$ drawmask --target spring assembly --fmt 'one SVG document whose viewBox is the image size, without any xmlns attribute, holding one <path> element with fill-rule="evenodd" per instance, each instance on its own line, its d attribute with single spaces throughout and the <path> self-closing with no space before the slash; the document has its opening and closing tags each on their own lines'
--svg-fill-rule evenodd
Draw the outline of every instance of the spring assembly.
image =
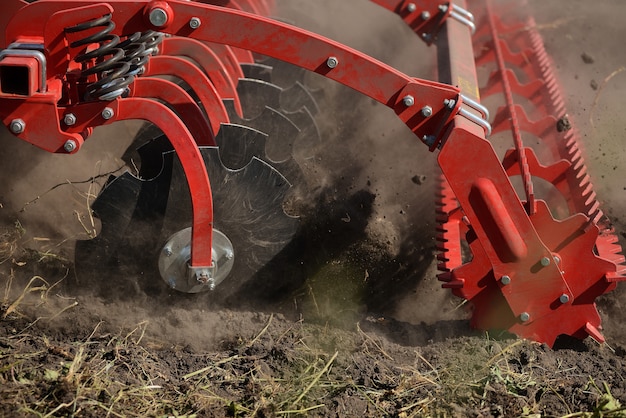
<svg viewBox="0 0 626 418">
<path fill-rule="evenodd" d="M 77 55 L 75 59 L 79 64 L 94 60 L 96 64 L 82 70 L 81 77 L 97 74 L 99 79 L 87 86 L 85 100 L 97 99 L 105 101 L 110 101 L 122 95 L 133 81 L 135 76 L 131 73 L 131 65 L 126 58 L 126 51 L 120 47 L 120 38 L 116 35 L 110 33 L 116 28 L 110 13 L 100 18 L 95 19 L 64 29 L 69 33 L 74 33 L 86 31 L 101 27 L 102 30 L 71 43 L 70 47 L 74 48 L 92 44 L 99 44 L 98 48 Z"/>
<path fill-rule="evenodd" d="M 138 32 L 130 36 L 125 40 L 119 44 L 119 47 L 124 49 L 125 53 L 124 61 L 128 62 L 130 65 L 129 75 L 139 75 L 143 73 L 144 66 L 148 61 L 150 56 L 158 52 L 158 46 L 163 38 L 163 34 L 153 31 L 147 31 L 142 33 Z"/>
</svg>

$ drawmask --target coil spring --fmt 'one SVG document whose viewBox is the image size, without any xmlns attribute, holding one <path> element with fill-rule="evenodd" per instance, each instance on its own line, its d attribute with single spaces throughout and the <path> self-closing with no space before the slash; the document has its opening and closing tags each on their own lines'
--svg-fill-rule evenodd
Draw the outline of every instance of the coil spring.
<svg viewBox="0 0 626 418">
<path fill-rule="evenodd" d="M 130 64 L 129 74 L 136 75 L 143 73 L 143 68 L 149 59 L 150 55 L 158 52 L 158 46 L 163 38 L 163 34 L 153 31 L 148 31 L 142 33 L 138 32 L 128 37 L 127 39 L 120 43 L 119 47 L 123 48 L 125 52 L 125 61 Z"/>
<path fill-rule="evenodd" d="M 81 63 L 92 60 L 96 60 L 96 65 L 82 70 L 81 76 L 85 77 L 94 74 L 98 74 L 99 80 L 87 86 L 86 99 L 96 98 L 105 101 L 110 101 L 122 95 L 126 89 L 134 80 L 134 76 L 131 72 L 131 65 L 126 58 L 126 51 L 120 47 L 120 38 L 116 35 L 110 33 L 116 28 L 110 13 L 100 18 L 95 19 L 64 29 L 69 33 L 83 32 L 95 28 L 104 27 L 100 31 L 71 43 L 70 47 L 74 48 L 95 43 L 100 45 L 97 49 L 77 55 L 74 61 Z"/>
</svg>

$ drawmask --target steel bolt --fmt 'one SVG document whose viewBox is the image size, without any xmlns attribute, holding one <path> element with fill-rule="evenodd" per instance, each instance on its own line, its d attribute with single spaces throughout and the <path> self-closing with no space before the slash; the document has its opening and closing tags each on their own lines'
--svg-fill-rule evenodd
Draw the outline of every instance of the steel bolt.
<svg viewBox="0 0 626 418">
<path fill-rule="evenodd" d="M 113 109 L 107 107 L 102 111 L 101 115 L 103 119 L 107 120 L 111 119 L 114 115 L 114 113 Z"/>
<path fill-rule="evenodd" d="M 456 105 L 456 101 L 454 100 L 449 99 L 445 99 L 443 103 L 448 109 L 453 110 Z"/>
<path fill-rule="evenodd" d="M 422 33 L 421 37 L 426 41 L 429 42 L 432 40 L 432 35 L 431 35 L 427 33 Z"/>
<path fill-rule="evenodd" d="M 195 29 L 199 28 L 201 26 L 201 22 L 200 18 L 196 17 L 192 17 L 189 22 L 189 24 L 190 28 Z"/>
<path fill-rule="evenodd" d="M 74 125 L 77 121 L 77 119 L 75 115 L 71 113 L 69 113 L 65 115 L 63 120 L 65 124 L 65 125 L 70 126 Z"/>
<path fill-rule="evenodd" d="M 77 146 L 76 142 L 73 140 L 67 140 L 64 145 L 63 147 L 66 152 L 70 153 L 76 150 Z"/>
<path fill-rule="evenodd" d="M 546 267 L 550 265 L 550 258 L 546 257 L 544 257 L 540 260 L 540 264 L 544 267 Z"/>
<path fill-rule="evenodd" d="M 565 294 L 562 294 L 559 299 L 559 301 L 563 304 L 567 303 L 571 300 L 570 299 L 569 295 Z"/>
<path fill-rule="evenodd" d="M 156 8 L 151 11 L 150 12 L 149 16 L 149 20 L 151 24 L 157 27 L 161 27 L 165 25 L 167 23 L 168 17 L 167 13 L 164 9 L 160 8 Z"/>
<path fill-rule="evenodd" d="M 530 320 L 530 314 L 527 312 L 522 312 L 519 317 L 522 322 L 526 322 Z"/>
<path fill-rule="evenodd" d="M 411 13 L 415 12 L 417 8 L 417 6 L 413 3 L 408 3 L 407 6 L 407 11 Z"/>
<path fill-rule="evenodd" d="M 421 111 L 422 116 L 427 118 L 431 116 L 433 112 L 431 107 L 427 105 L 422 108 Z"/>
<path fill-rule="evenodd" d="M 444 13 L 446 13 L 448 10 L 448 6 L 446 5 L 440 5 L 439 8 L 440 11 Z"/>
<path fill-rule="evenodd" d="M 164 254 L 168 257 L 170 257 L 173 253 L 171 247 L 165 247 L 163 250 Z"/>
<path fill-rule="evenodd" d="M 405 106 L 410 107 L 414 105 L 415 103 L 414 97 L 410 95 L 405 95 L 402 100 Z"/>
<path fill-rule="evenodd" d="M 430 147 L 435 143 L 436 137 L 437 136 L 431 135 L 424 135 L 422 139 L 422 140 L 426 146 Z"/>
<path fill-rule="evenodd" d="M 511 277 L 507 275 L 503 275 L 501 278 L 501 282 L 503 285 L 507 285 L 511 283 Z"/>
<path fill-rule="evenodd" d="M 338 65 L 339 62 L 337 58 L 333 56 L 332 56 L 328 58 L 326 63 L 328 67 L 329 68 L 333 69 L 334 68 Z"/>
<path fill-rule="evenodd" d="M 205 284 L 209 282 L 209 278 L 210 278 L 209 274 L 206 272 L 201 272 L 197 274 L 196 279 L 199 283 Z"/>
<path fill-rule="evenodd" d="M 14 119 L 10 122 L 10 126 L 9 126 L 12 133 L 17 134 L 24 132 L 26 126 L 25 122 L 21 119 L 17 118 L 19 119 Z"/>
<path fill-rule="evenodd" d="M 431 18 L 431 14 L 427 11 L 423 11 L 420 16 L 422 20 L 424 20 L 425 21 L 430 19 Z"/>
<path fill-rule="evenodd" d="M 233 251 L 229 250 L 227 252 L 226 250 L 225 257 L 228 261 L 229 260 L 233 259 L 234 256 Z"/>
</svg>

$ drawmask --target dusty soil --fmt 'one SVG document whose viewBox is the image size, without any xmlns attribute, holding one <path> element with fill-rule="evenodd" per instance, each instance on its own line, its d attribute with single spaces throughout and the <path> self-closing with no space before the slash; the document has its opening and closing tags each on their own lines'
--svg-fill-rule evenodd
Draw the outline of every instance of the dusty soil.
<svg viewBox="0 0 626 418">
<path fill-rule="evenodd" d="M 626 402 L 625 364 L 626 336 L 622 321 L 623 287 L 599 300 L 607 344 L 563 339 L 553 349 L 508 335 L 471 331 L 462 302 L 440 288 L 433 263 L 433 155 L 416 142 L 391 112 L 341 87 L 309 77 L 308 87 L 321 90 L 319 125 L 323 137 L 313 159 L 302 165 L 311 187 L 314 215 L 304 214 L 295 255 L 275 282 L 253 285 L 228 304 L 208 300 L 206 295 L 187 297 L 168 292 L 157 296 L 120 285 L 120 280 L 139 284 L 152 279 L 141 274 L 107 278 L 105 294 L 95 294 L 88 278 L 76 277 L 73 261 L 73 243 L 99 232 L 99 221 L 90 216 L 89 203 L 110 175 L 126 165 L 120 158 L 140 125 L 127 124 L 97 131 L 76 157 L 48 155 L 2 132 L 0 211 L 0 279 L 4 289 L 0 330 L 0 416 L 401 416 L 626 416 L 620 404 Z M 542 2 L 529 1 L 564 90 L 570 118 L 582 133 L 589 168 L 602 203 L 626 245 L 626 177 L 623 165 L 625 124 L 619 114 L 626 81 L 626 53 L 619 42 L 626 36 L 626 4 L 619 0 L 592 3 L 582 0 Z M 433 71 L 432 52 L 391 15 L 364 1 L 320 2 L 295 0 L 279 2 L 279 14 L 299 25 L 331 37 L 374 56 L 407 73 L 431 79 Z"/>
</svg>

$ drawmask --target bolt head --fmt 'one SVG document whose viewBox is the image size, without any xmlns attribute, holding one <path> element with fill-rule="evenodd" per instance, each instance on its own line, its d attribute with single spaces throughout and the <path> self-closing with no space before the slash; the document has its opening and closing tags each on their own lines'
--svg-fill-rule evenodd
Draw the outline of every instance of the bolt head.
<svg viewBox="0 0 626 418">
<path fill-rule="evenodd" d="M 160 8 L 155 8 L 149 12 L 149 20 L 151 24 L 157 27 L 161 27 L 165 25 L 167 23 L 168 17 L 167 13 L 164 9 Z"/>
<path fill-rule="evenodd" d="M 453 110 L 456 105 L 456 101 L 451 99 L 444 99 L 443 105 L 444 104 L 448 109 Z"/>
<path fill-rule="evenodd" d="M 421 36 L 425 41 L 430 42 L 432 39 L 432 35 L 428 33 L 422 33 Z"/>
<path fill-rule="evenodd" d="M 73 140 L 67 140 L 64 145 L 63 147 L 66 152 L 70 153 L 76 150 L 77 146 L 76 142 Z"/>
<path fill-rule="evenodd" d="M 332 56 L 328 58 L 326 63 L 328 67 L 329 68 L 333 69 L 333 68 L 337 67 L 337 66 L 339 62 L 337 58 L 333 56 Z"/>
<path fill-rule="evenodd" d="M 199 28 L 201 26 L 201 22 L 200 18 L 196 17 L 192 17 L 189 22 L 189 24 L 190 28 L 195 29 Z"/>
<path fill-rule="evenodd" d="M 65 124 L 65 125 L 70 126 L 74 125 L 77 121 L 77 119 L 75 115 L 71 113 L 69 113 L 65 115 L 63 120 Z"/>
<path fill-rule="evenodd" d="M 527 312 L 522 312 L 519 317 L 522 322 L 526 322 L 530 320 L 530 314 Z"/>
<path fill-rule="evenodd" d="M 422 20 L 424 20 L 425 21 L 430 19 L 431 18 L 431 14 L 427 11 L 423 11 L 420 16 Z"/>
<path fill-rule="evenodd" d="M 414 97 L 410 95 L 405 95 L 407 96 L 404 96 L 402 100 L 403 100 L 404 105 L 408 107 L 413 106 L 415 103 Z"/>
<path fill-rule="evenodd" d="M 548 257 L 544 257 L 540 260 L 540 264 L 544 267 L 546 267 L 550 265 L 550 258 Z"/>
<path fill-rule="evenodd" d="M 422 116 L 428 118 L 428 117 L 432 116 L 433 111 L 431 107 L 429 106 L 424 106 L 421 110 L 421 112 Z"/>
<path fill-rule="evenodd" d="M 417 7 L 414 3 L 411 3 L 407 4 L 407 11 L 411 13 L 415 12 L 417 8 Z"/>
<path fill-rule="evenodd" d="M 567 294 L 562 294 L 559 299 L 559 301 L 563 304 L 568 303 L 570 300 L 570 296 Z"/>
<path fill-rule="evenodd" d="M 171 248 L 169 247 L 165 247 L 163 250 L 164 254 L 168 257 L 170 257 L 173 253 Z"/>
<path fill-rule="evenodd" d="M 114 113 L 113 109 L 107 107 L 102 111 L 101 115 L 103 119 L 107 120 L 111 119 L 114 115 Z"/>
<path fill-rule="evenodd" d="M 507 275 L 503 275 L 500 280 L 503 285 L 507 285 L 511 283 L 511 277 Z"/>
<path fill-rule="evenodd" d="M 426 146 L 430 147 L 435 143 L 436 137 L 437 136 L 431 135 L 424 135 L 422 138 L 422 140 Z"/>
<path fill-rule="evenodd" d="M 24 132 L 26 124 L 23 120 L 18 118 L 19 119 L 13 119 L 10 123 L 9 127 L 12 133 L 17 134 Z"/>
<path fill-rule="evenodd" d="M 448 6 L 446 5 L 439 5 L 439 7 L 438 7 L 441 12 L 446 13 L 448 10 Z"/>
</svg>

